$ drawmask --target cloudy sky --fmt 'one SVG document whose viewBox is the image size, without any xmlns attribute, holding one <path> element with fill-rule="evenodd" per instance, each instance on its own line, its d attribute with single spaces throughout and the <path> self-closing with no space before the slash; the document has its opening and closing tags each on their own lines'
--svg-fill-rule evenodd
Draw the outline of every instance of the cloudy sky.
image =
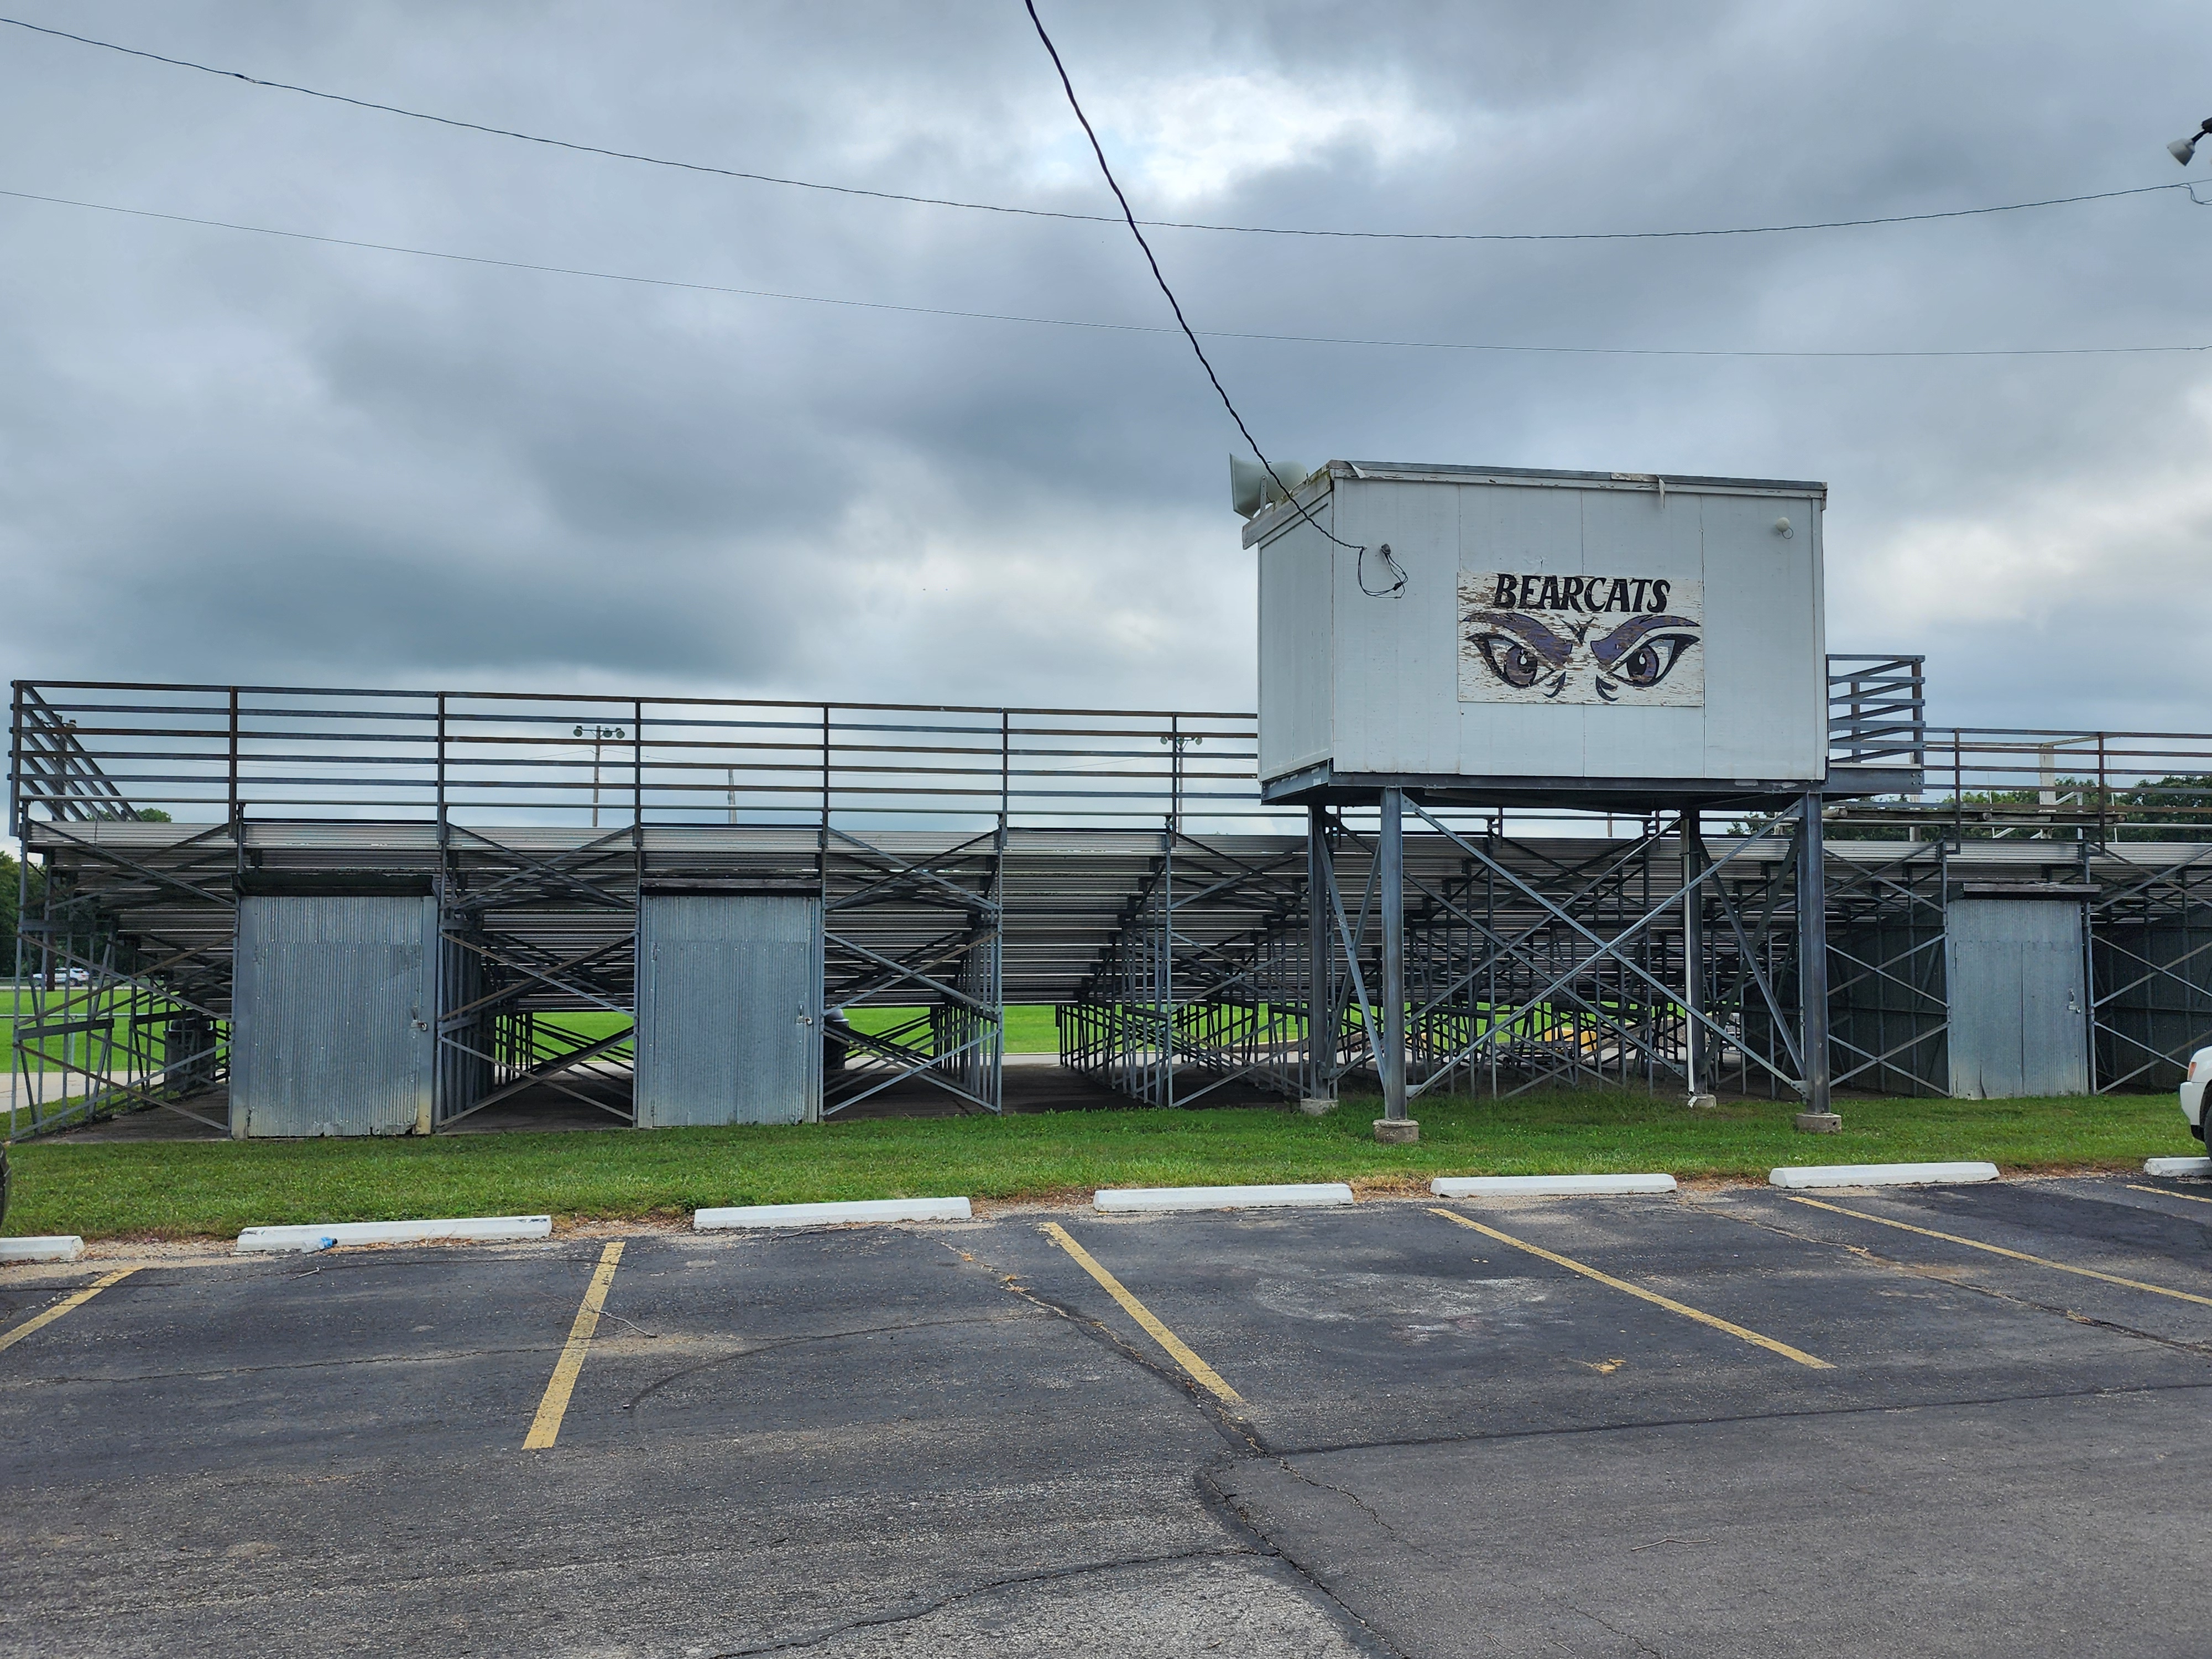
<svg viewBox="0 0 2212 1659">
<path fill-rule="evenodd" d="M 10 674 L 1243 708 L 1253 702 L 1253 582 L 1224 481 L 1235 434 L 1180 340 L 1163 333 L 955 319 L 878 305 L 1158 327 L 1169 319 L 1127 232 L 1110 225 L 902 204 L 641 165 L 441 127 L 0 27 L 0 190 L 476 257 L 857 303 L 747 297 L 369 251 L 0 197 L 0 641 Z M 1048 3 L 1042 8 L 1141 216 L 1273 226 L 1412 231 L 1614 231 L 1784 223 L 1992 205 L 2212 179 L 2212 149 L 2185 175 L 2162 148 L 2212 112 L 2204 5 L 2173 3 L 1166 4 Z M 2212 722 L 2212 352 L 1893 359 L 1532 354 L 1217 340 L 1208 349 L 1261 441 L 1274 454 L 1825 478 L 1832 649 L 1925 651 L 1941 720 L 2203 730 Z M 1087 214 L 1113 210 L 1018 0 L 939 4 L 12 3 L 11 15 L 219 67 L 566 140 L 850 186 Z M 1681 240 L 1446 243 L 1155 232 L 1163 264 L 1201 330 L 1486 344 L 1760 353 L 2212 345 L 2212 213 L 2171 191 L 2065 207 L 1898 227 Z"/>
</svg>

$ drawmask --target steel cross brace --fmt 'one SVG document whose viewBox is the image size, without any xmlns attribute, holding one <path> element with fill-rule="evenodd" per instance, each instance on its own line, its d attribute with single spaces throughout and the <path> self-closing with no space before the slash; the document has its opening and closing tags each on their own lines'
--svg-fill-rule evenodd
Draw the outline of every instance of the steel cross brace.
<svg viewBox="0 0 2212 1659">
<path fill-rule="evenodd" d="M 995 830 L 976 836 L 916 865 L 908 863 L 862 839 L 832 826 L 829 836 L 847 846 L 857 848 L 883 862 L 877 870 L 890 869 L 884 879 L 828 903 L 826 909 L 842 909 L 873 902 L 887 889 L 896 890 L 907 878 L 915 878 L 942 889 L 967 908 L 981 902 L 990 908 L 988 897 L 944 877 L 935 867 L 957 860 L 984 857 L 999 858 Z M 988 855 L 970 851 L 979 847 L 988 847 Z M 866 864 L 867 860 L 847 853 L 856 862 Z"/>
<path fill-rule="evenodd" d="M 526 962 L 507 957 L 487 945 L 450 933 L 443 933 L 441 937 L 449 943 L 527 975 L 568 994 L 580 998 L 605 1011 L 628 1016 L 633 1012 L 581 988 L 552 977 Z"/>
<path fill-rule="evenodd" d="M 618 1118 L 634 1121 L 634 1112 L 627 1113 L 565 1085 L 556 1073 L 590 1062 L 633 1040 L 636 1032 L 634 1024 L 629 1030 L 612 1035 L 532 1066 L 522 1075 L 446 1118 L 437 1127 L 441 1131 L 451 1124 L 538 1084 L 543 1084 Z M 451 1036 L 441 1035 L 441 1045 L 498 1065 L 498 1058 Z"/>
<path fill-rule="evenodd" d="M 181 878 L 148 866 L 89 841 L 49 821 L 49 832 L 70 844 L 73 850 L 93 860 L 141 875 L 158 886 L 172 888 L 203 902 L 225 908 L 234 904 L 234 897 L 196 885 Z M 173 845 L 169 850 L 179 850 L 208 842 L 211 836 L 228 834 L 231 825 L 221 824 Z M 94 902 L 105 903 L 105 895 Z"/>
<path fill-rule="evenodd" d="M 908 980 L 924 986 L 995 1024 L 999 1018 L 999 1009 L 912 967 L 881 955 L 842 936 L 825 933 L 825 942 L 888 969 L 892 977 L 876 981 L 869 988 L 871 992 Z M 973 943 L 963 945 L 956 955 L 973 947 Z"/>
<path fill-rule="evenodd" d="M 525 884 L 534 872 L 544 882 L 593 897 L 611 908 L 635 909 L 633 899 L 603 889 L 561 866 L 572 863 L 603 863 L 634 855 L 634 826 L 627 825 L 547 861 L 527 854 L 457 823 L 448 828 L 525 868 L 502 878 L 488 888 L 466 893 L 466 908 L 477 909 L 494 908 L 493 902 L 508 890 Z"/>
<path fill-rule="evenodd" d="M 1654 975 L 1621 954 L 1621 948 L 1671 912 L 1689 892 L 1711 881 L 1764 835 L 1747 838 L 1608 942 L 1570 915 L 1510 869 L 1474 847 L 1434 817 L 1417 802 L 1408 799 L 1407 807 L 1467 854 L 1504 878 L 1595 948 L 1595 951 L 1530 1000 L 1522 1011 L 1503 1024 L 1493 1024 L 1417 1089 L 1409 1090 L 1409 1098 L 1481 1048 L 1494 1043 L 1495 1035 L 1527 1019 L 1532 1008 L 1555 995 L 1594 963 L 1608 957 L 1657 992 L 1672 1006 L 1676 994 Z M 1729 1040 L 1725 1029 L 1700 1012 L 1685 1009 L 1684 1015 L 1698 1022 L 1724 1043 Z M 1802 1080 L 1791 1079 L 1759 1056 L 1749 1055 L 1780 1079 L 1802 1090 Z"/>
<path fill-rule="evenodd" d="M 1462 922 L 1493 949 L 1490 960 L 1462 974 L 1434 994 L 1417 1012 L 1417 1017 L 1432 1017 L 1447 999 L 1485 975 L 1500 957 L 1534 963 L 1525 947 L 1551 925 L 1542 920 L 1509 939 L 1469 910 L 1410 877 L 1415 889 Z M 1627 1025 L 1574 988 L 1571 981 L 1603 959 L 1601 955 L 1583 958 L 1571 971 L 1569 981 L 1535 1000 L 1563 994 L 1625 1047 L 1659 1064 L 1671 1066 L 1672 1060 Z M 1577 904 L 1608 883 L 1617 888 L 1632 869 L 1632 860 L 1645 855 L 1662 838 L 1656 833 L 1646 833 L 1561 902 Z M 1486 1044 L 1486 1038 L 1480 1038 L 1457 1051 L 1413 1091 L 1413 1097 L 1425 1091 Z M 1518 1094 L 1549 1076 L 1581 1070 L 1583 1062 L 1573 1057 L 1510 1092 Z M 1510 1032 L 1532 1017 L 1528 1012 L 1486 1029 L 1491 1032 Z M 1568 874 L 1568 866 L 1556 860 L 1544 860 L 1557 873 Z M 1586 862 L 1576 873 L 1586 873 L 1591 866 Z"/>
<path fill-rule="evenodd" d="M 499 988 L 459 1007 L 447 1011 L 441 1018 L 448 1029 L 458 1029 L 468 1017 L 501 1003 L 514 1000 L 529 993 L 527 985 L 519 982 Z M 630 936 L 619 937 L 584 953 L 555 963 L 545 970 L 547 974 L 564 974 L 630 947 L 634 941 Z M 547 978 L 545 983 L 558 983 Z"/>
<path fill-rule="evenodd" d="M 1001 1109 L 942 1078 L 927 1074 L 936 1065 L 984 1046 L 990 1038 L 987 1031 L 942 1054 L 921 1055 L 900 1045 L 870 1040 L 866 1035 L 855 1032 L 848 1041 L 890 1060 L 892 1051 L 902 1057 L 890 1062 L 898 1068 L 883 1080 L 857 1092 L 840 1096 L 833 1107 L 824 1101 L 823 1116 L 833 1115 L 919 1073 L 926 1083 L 988 1111 L 998 1112 Z M 901 1060 L 911 1059 L 911 1063 L 901 1065 Z"/>
<path fill-rule="evenodd" d="M 1467 925 L 1469 930 L 1493 947 L 1493 957 L 1513 957 L 1522 954 L 1525 947 L 1551 925 L 1542 920 L 1510 939 L 1492 927 L 1472 912 L 1409 874 L 1407 884 Z M 1416 1012 L 1422 1015 L 1431 1014 L 1445 999 L 1470 986 L 1490 969 L 1487 963 L 1473 969 L 1446 985 Z M 1577 905 L 1621 870 L 1618 866 L 1601 873 L 1562 902 Z M 1632 850 L 1639 852 L 1656 843 L 1657 836 L 1640 836 Z M 1557 872 L 1565 870 L 1557 860 L 1547 860 Z M 1571 990 L 1570 994 L 1588 1007 L 1586 1000 Z M 1590 1010 L 1604 1019 L 1601 1011 Z"/>
</svg>

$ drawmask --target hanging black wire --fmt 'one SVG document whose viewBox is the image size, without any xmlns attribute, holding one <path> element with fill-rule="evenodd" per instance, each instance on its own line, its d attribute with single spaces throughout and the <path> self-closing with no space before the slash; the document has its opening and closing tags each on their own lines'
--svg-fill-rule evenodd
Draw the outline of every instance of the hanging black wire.
<svg viewBox="0 0 2212 1659">
<path fill-rule="evenodd" d="M 1079 102 L 1060 56 L 1038 15 L 1033 0 L 1024 0 L 1025 8 L 1039 38 L 1052 61 L 1070 105 L 1085 133 L 1127 226 L 1146 258 L 1152 274 L 1216 393 L 1244 439 L 1285 498 L 1302 519 L 1334 544 L 1358 555 L 1358 580 L 1362 591 L 1372 597 L 1396 597 L 1406 586 L 1407 577 L 1385 543 L 1376 549 L 1390 579 L 1383 587 L 1370 588 L 1364 573 L 1368 547 L 1346 542 L 1321 524 L 1296 495 L 1267 456 L 1227 392 L 1187 319 L 1109 165 L 1097 135 Z"/>
</svg>

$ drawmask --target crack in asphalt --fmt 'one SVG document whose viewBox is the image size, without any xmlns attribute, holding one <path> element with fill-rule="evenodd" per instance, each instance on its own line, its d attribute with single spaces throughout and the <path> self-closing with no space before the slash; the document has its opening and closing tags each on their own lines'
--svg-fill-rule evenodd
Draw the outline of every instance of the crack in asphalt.
<svg viewBox="0 0 2212 1659">
<path fill-rule="evenodd" d="M 1200 1472 L 1196 1481 L 1201 1501 L 1221 1518 L 1224 1525 L 1255 1540 L 1264 1553 L 1284 1563 L 1325 1603 L 1357 1643 L 1391 1659 L 1406 1659 L 1405 1652 L 1358 1613 L 1322 1573 L 1285 1550 L 1270 1536 L 1263 1525 L 1236 1498 L 1222 1490 L 1216 1477 L 1224 1466 L 1246 1464 L 1256 1460 L 1231 1452 L 1210 1468 Z M 1317 1486 L 1283 1460 L 1277 1460 L 1292 1476 Z M 1331 1486 L 1354 1503 L 1359 1500 Z M 1376 1516 L 1377 1524 L 1391 1529 Z"/>
<path fill-rule="evenodd" d="M 116 1385 L 156 1381 L 204 1380 L 315 1370 L 354 1365 L 431 1364 L 457 1360 L 560 1352 L 562 1341 L 550 1340 L 512 1346 L 443 1350 L 424 1354 L 377 1354 L 320 1360 L 297 1360 L 270 1364 L 162 1372 L 115 1374 L 54 1374 L 8 1378 L 0 1382 L 0 1389 L 16 1389 L 55 1384 Z"/>
<path fill-rule="evenodd" d="M 1728 1426 L 1759 1423 L 1972 1408 L 2091 1398 L 2122 1398 L 2212 1389 L 2212 1379 L 2204 1382 L 2138 1384 L 2118 1388 L 2093 1385 L 2075 1389 L 1796 1409 L 1759 1411 L 1696 1417 L 1660 1418 L 1375 1440 L 1328 1443 L 1273 1449 L 1273 1455 L 1286 1458 L 1325 1456 L 1348 1452 L 1447 1447 L 1654 1430 Z"/>
<path fill-rule="evenodd" d="M 1246 1547 L 1223 1547 L 1121 1558 L 988 1580 L 952 1591 L 908 1610 L 857 1619 L 804 1636 L 772 1643 L 717 1650 L 709 1659 L 749 1659 L 750 1656 L 794 1651 L 819 1645 L 856 1632 L 921 1620 L 978 1595 L 1029 1584 L 1052 1583 L 1101 1573 L 1188 1560 L 1250 1559 L 1261 1553 Z"/>
<path fill-rule="evenodd" d="M 1171 1366 L 1134 1345 L 1106 1323 L 1021 1284 L 1019 1273 L 1010 1273 L 947 1240 L 939 1240 L 965 1262 L 993 1274 L 1001 1290 L 1024 1301 L 1040 1311 L 1066 1322 L 1115 1354 L 1186 1395 L 1231 1446 L 1261 1456 L 1270 1450 L 1256 1428 L 1209 1396 L 1178 1366 Z"/>
<path fill-rule="evenodd" d="M 1613 1636 L 1630 1643 L 1639 1653 L 1651 1656 L 1651 1659 L 1665 1659 L 1662 1651 L 1631 1632 L 1623 1629 L 1601 1615 L 1571 1601 L 1547 1590 L 1542 1592 L 1546 1600 L 1595 1624 Z"/>
<path fill-rule="evenodd" d="M 1404 1535 L 1393 1527 L 1369 1504 L 1355 1493 L 1346 1489 L 1316 1479 L 1292 1465 L 1288 1456 L 1274 1460 L 1287 1475 L 1318 1490 L 1330 1492 L 1347 1500 L 1369 1516 L 1374 1524 L 1399 1541 L 1407 1542 Z"/>
<path fill-rule="evenodd" d="M 951 1327 L 1006 1322 L 1002 1316 L 988 1314 L 934 1320 L 920 1320 L 793 1335 L 769 1340 L 720 1354 L 672 1371 L 639 1390 L 617 1409 L 629 1411 L 669 1384 L 714 1368 L 796 1346 L 846 1340 L 862 1336 Z"/>
<path fill-rule="evenodd" d="M 1170 1368 L 1102 1322 L 1021 1284 L 1020 1277 L 948 1240 L 940 1240 L 966 1264 L 992 1274 L 1001 1290 L 1066 1322 L 1119 1358 L 1178 1390 L 1230 1443 L 1224 1461 L 1239 1463 L 1273 1455 L 1257 1430 L 1206 1393 L 1178 1366 Z M 1194 1487 L 1201 1503 L 1231 1533 L 1254 1540 L 1243 1553 L 1279 1560 L 1299 1578 L 1354 1643 L 1389 1659 L 1406 1659 L 1401 1651 L 1350 1606 L 1316 1571 L 1273 1542 L 1214 1481 L 1212 1471 L 1202 1468 L 1194 1472 Z"/>
</svg>

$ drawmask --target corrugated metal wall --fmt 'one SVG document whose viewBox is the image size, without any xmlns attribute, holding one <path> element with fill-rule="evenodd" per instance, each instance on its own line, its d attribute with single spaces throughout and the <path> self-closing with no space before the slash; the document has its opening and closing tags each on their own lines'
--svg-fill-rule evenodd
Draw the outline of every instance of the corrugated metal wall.
<svg viewBox="0 0 2212 1659">
<path fill-rule="evenodd" d="M 818 898 L 789 895 L 647 895 L 640 902 L 637 952 L 635 1121 L 638 1127 L 814 1121 L 821 1111 L 823 916 Z"/>
<path fill-rule="evenodd" d="M 1954 899 L 1946 908 L 1946 943 L 1951 1094 L 1958 1098 L 2004 1098 L 2086 1094 L 2089 1089 L 2082 902 L 2063 898 Z"/>
<path fill-rule="evenodd" d="M 428 896 L 246 896 L 239 902 L 230 1096 L 232 1133 L 239 1137 L 428 1133 L 432 1121 L 437 927 L 437 903 Z"/>
</svg>

